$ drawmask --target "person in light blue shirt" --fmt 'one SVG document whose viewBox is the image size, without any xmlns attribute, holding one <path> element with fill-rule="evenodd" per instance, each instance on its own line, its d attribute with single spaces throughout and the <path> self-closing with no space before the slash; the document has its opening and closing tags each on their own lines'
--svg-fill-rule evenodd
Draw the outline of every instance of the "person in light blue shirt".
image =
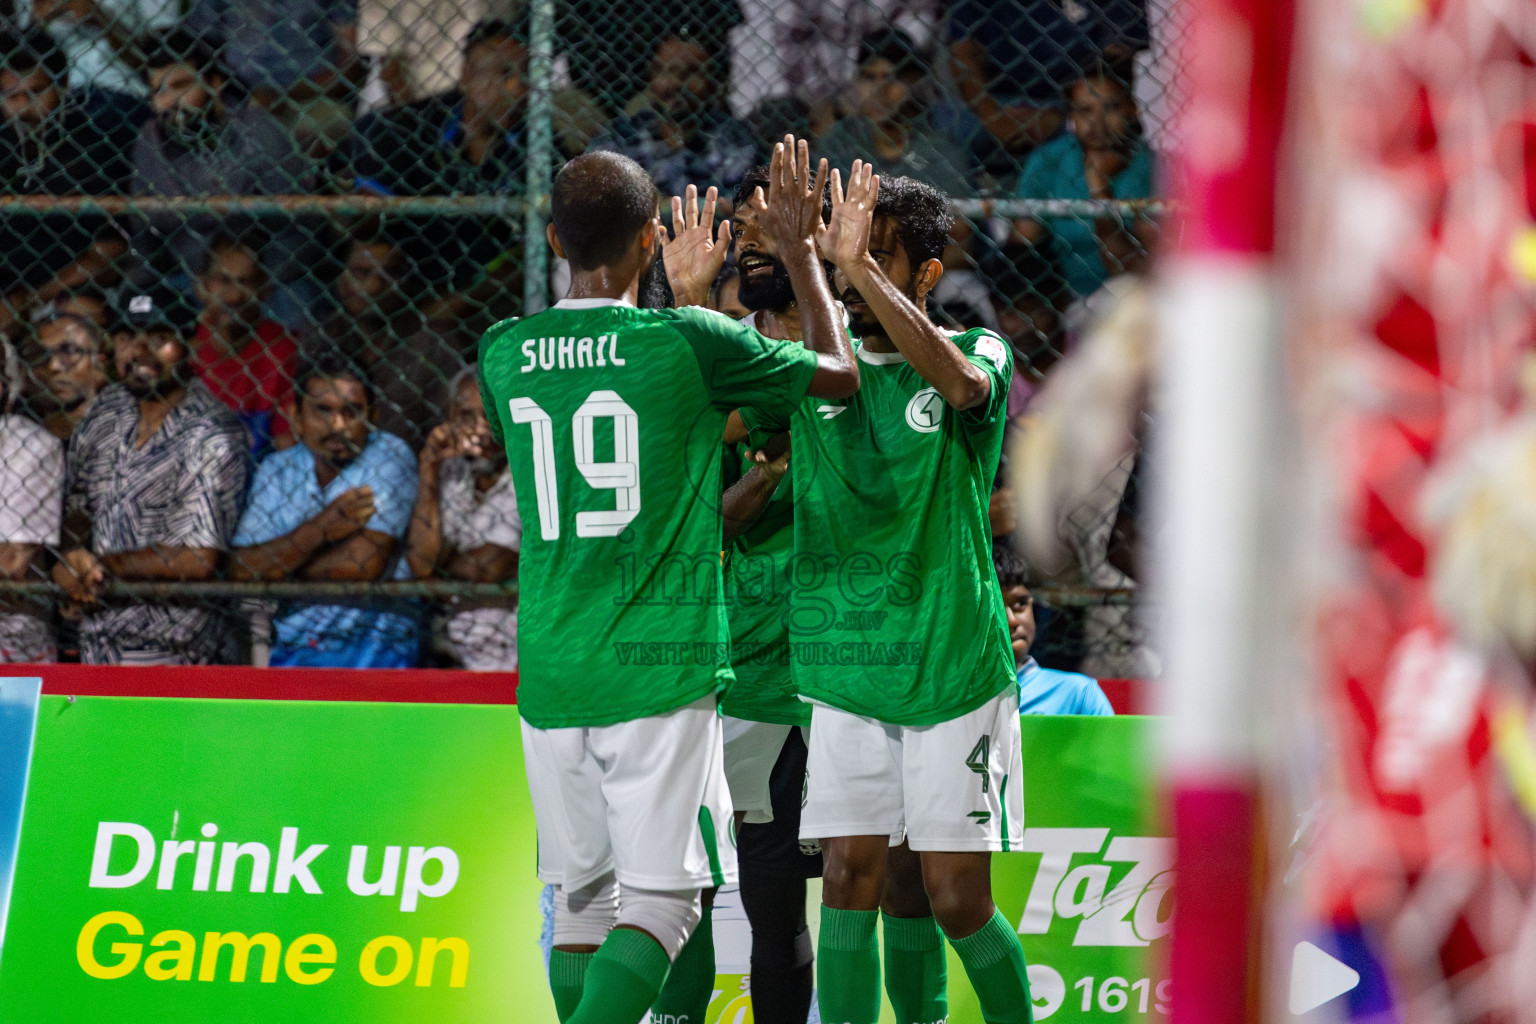
<svg viewBox="0 0 1536 1024">
<path fill-rule="evenodd" d="M 1041 145 L 1026 159 L 1015 193 L 1020 198 L 1051 199 L 1146 199 L 1154 196 L 1155 157 L 1141 135 L 1134 97 L 1126 81 L 1110 68 L 1099 67 L 1089 71 L 1068 90 L 1070 129 Z M 1025 242 L 1044 247 L 1076 295 L 1084 298 L 1097 290 L 1110 276 L 1146 271 L 1157 232 L 1156 223 L 1144 217 L 1050 217 L 1017 220 L 1014 227 Z"/>
<path fill-rule="evenodd" d="M 1041 667 L 1028 655 L 1036 633 L 1033 598 L 1024 581 L 1023 563 L 1001 544 L 995 548 L 994 560 L 1003 595 L 1019 681 L 1021 714 L 1058 715 L 1114 715 L 1113 709 L 1096 680 L 1086 675 Z"/>
<path fill-rule="evenodd" d="M 399 551 L 409 524 L 417 483 L 416 457 L 399 437 L 372 429 L 373 391 L 367 375 L 339 353 L 323 353 L 300 367 L 286 414 L 300 444 L 268 456 L 258 468 L 248 507 L 234 536 L 231 575 L 235 579 L 339 581 L 364 581 L 405 577 Z M 411 667 L 416 661 L 418 642 L 415 618 L 374 602 L 373 606 L 301 604 L 285 606 L 275 620 L 271 666 L 340 667 Z"/>
</svg>

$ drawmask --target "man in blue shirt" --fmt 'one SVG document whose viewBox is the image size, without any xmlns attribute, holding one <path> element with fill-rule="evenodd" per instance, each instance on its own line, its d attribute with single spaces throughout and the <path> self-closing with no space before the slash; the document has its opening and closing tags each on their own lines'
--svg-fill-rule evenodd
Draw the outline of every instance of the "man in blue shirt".
<svg viewBox="0 0 1536 1024">
<path fill-rule="evenodd" d="M 1020 714 L 1061 715 L 1114 715 L 1113 709 L 1095 679 L 1082 674 L 1042 668 L 1028 655 L 1036 634 L 1033 598 L 1024 581 L 1024 565 L 1010 552 L 996 551 L 995 564 L 1003 594 L 1020 689 Z"/>
<path fill-rule="evenodd" d="M 373 393 L 368 376 L 339 354 L 325 352 L 299 368 L 286 414 L 300 444 L 270 456 L 259 466 L 247 508 L 232 542 L 231 577 L 237 579 L 339 581 L 368 581 L 400 577 L 399 545 L 407 531 L 417 482 L 416 457 L 397 436 L 372 429 Z M 366 607 L 299 604 L 284 608 L 275 621 L 271 666 L 338 667 L 411 667 L 415 662 L 418 644 L 415 621 L 406 614 Z"/>
</svg>

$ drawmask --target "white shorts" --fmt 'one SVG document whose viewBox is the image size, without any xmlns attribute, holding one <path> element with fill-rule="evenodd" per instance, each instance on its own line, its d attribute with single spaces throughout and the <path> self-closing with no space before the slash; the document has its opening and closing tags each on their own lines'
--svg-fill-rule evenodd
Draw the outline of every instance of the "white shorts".
<svg viewBox="0 0 1536 1024">
<path fill-rule="evenodd" d="M 732 802 L 736 812 L 745 812 L 744 823 L 762 824 L 773 821 L 770 787 L 771 772 L 794 725 L 760 722 L 723 716 L 724 766 Z"/>
<path fill-rule="evenodd" d="M 723 768 L 720 719 L 714 694 L 672 712 L 602 727 L 539 729 L 522 722 L 525 766 L 535 812 L 541 882 L 577 889 L 613 870 L 621 886 L 661 891 L 701 889 L 737 881 L 737 865 L 732 814 Z"/>
<path fill-rule="evenodd" d="M 896 845 L 904 834 L 913 850 L 948 852 L 1010 851 L 1019 847 L 1023 838 L 1022 758 L 1017 690 L 1011 688 L 964 716 L 929 726 L 906 727 L 891 725 L 819 704 L 814 707 L 809 740 L 809 790 L 801 821 L 800 836 L 805 839 L 888 834 Z"/>
</svg>

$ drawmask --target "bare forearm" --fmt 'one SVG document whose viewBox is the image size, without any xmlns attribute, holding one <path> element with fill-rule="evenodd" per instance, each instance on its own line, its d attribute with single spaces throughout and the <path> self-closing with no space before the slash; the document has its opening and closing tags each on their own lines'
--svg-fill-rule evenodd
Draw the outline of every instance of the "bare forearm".
<svg viewBox="0 0 1536 1024">
<path fill-rule="evenodd" d="M 33 575 L 32 570 L 35 558 L 41 549 L 38 544 L 0 543 L 0 578 L 8 580 L 25 580 Z"/>
<path fill-rule="evenodd" d="M 467 582 L 484 583 L 499 583 L 515 580 L 517 575 L 518 553 L 502 546 L 493 544 L 486 544 L 471 550 L 457 554 L 449 562 L 445 573 L 451 578 Z"/>
<path fill-rule="evenodd" d="M 297 574 L 300 579 L 316 581 L 374 581 L 380 578 L 388 564 L 394 541 L 386 535 L 379 534 L 374 539 L 363 533 L 354 535 L 322 552 L 308 562 Z"/>
<path fill-rule="evenodd" d="M 957 409 L 967 409 L 985 403 L 990 395 L 991 383 L 986 374 L 973 364 L 915 304 L 894 286 L 873 260 L 868 259 L 844 270 L 850 281 L 869 305 L 890 340 L 918 374 L 936 389 L 949 405 Z"/>
<path fill-rule="evenodd" d="M 235 549 L 231 556 L 230 577 L 239 580 L 282 580 L 290 577 L 308 562 L 327 542 L 317 519 L 305 522 L 288 534 L 262 544 Z"/>
<path fill-rule="evenodd" d="M 419 579 L 434 576 L 443 554 L 443 540 L 438 480 L 436 476 L 423 474 L 420 480 L 412 517 L 408 529 L 406 559 L 412 576 Z"/>
<path fill-rule="evenodd" d="M 726 490 L 722 500 L 723 532 L 724 540 L 728 543 L 746 531 L 761 515 L 779 484 L 781 478 L 770 478 L 760 467 L 754 466 L 742 479 Z"/>
<path fill-rule="evenodd" d="M 846 331 L 822 266 L 813 244 L 808 243 L 804 248 L 787 255 L 783 261 L 793 288 L 800 317 L 804 346 L 818 355 L 818 366 L 809 392 L 819 397 L 840 398 L 853 394 L 858 389 L 858 371 Z"/>
<path fill-rule="evenodd" d="M 146 549 L 101 555 L 100 560 L 107 572 L 118 578 L 134 580 L 204 580 L 213 578 L 217 570 L 218 551 L 210 548 L 168 547 L 153 547 Z"/>
</svg>

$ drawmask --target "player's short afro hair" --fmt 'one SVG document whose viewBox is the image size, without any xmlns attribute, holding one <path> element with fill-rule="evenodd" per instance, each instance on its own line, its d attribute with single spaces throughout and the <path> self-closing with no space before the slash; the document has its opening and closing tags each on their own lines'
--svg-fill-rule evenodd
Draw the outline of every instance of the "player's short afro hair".
<svg viewBox="0 0 1536 1024">
<path fill-rule="evenodd" d="M 906 176 L 881 177 L 874 215 L 895 220 L 897 238 L 908 257 L 911 269 L 915 273 L 928 259 L 941 259 L 948 242 L 953 219 L 949 209 L 949 199 L 943 191 L 928 183 Z"/>
<path fill-rule="evenodd" d="M 606 151 L 595 151 L 576 156 L 563 167 L 554 180 L 551 199 L 551 213 L 555 231 L 574 269 L 589 271 L 618 262 L 633 243 L 635 237 L 658 212 L 659 195 L 654 184 L 640 164 L 623 155 Z"/>
</svg>

